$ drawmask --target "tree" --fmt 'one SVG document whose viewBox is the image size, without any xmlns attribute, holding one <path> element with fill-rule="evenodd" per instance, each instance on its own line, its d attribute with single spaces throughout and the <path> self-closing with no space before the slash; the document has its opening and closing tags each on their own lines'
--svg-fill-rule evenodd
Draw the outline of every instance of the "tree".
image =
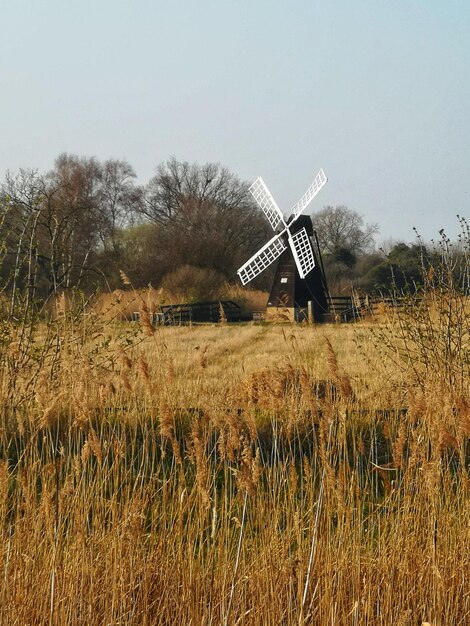
<svg viewBox="0 0 470 626">
<path fill-rule="evenodd" d="M 409 245 L 405 243 L 396 243 L 387 256 L 387 261 L 384 261 L 370 270 L 367 276 L 370 288 L 386 292 L 394 290 L 414 292 L 423 283 L 423 274 L 428 266 L 433 257 L 423 245 L 419 244 L 415 244 Z"/>
<path fill-rule="evenodd" d="M 47 186 L 45 180 L 34 170 L 22 169 L 15 175 L 8 172 L 5 181 L 2 185 L 0 191 L 1 227 L 0 232 L 2 256 L 1 274 L 2 282 L 2 291 L 8 291 L 12 294 L 10 313 L 14 311 L 18 293 L 24 290 L 26 297 L 26 309 L 35 296 L 38 281 L 37 242 L 38 221 L 47 196 Z"/>
<path fill-rule="evenodd" d="M 173 158 L 158 167 L 156 175 L 150 180 L 138 210 L 143 217 L 157 225 L 159 230 L 158 247 L 161 258 L 161 265 L 173 270 L 182 265 L 211 268 L 222 274 L 228 279 L 232 278 L 238 266 L 264 242 L 269 234 L 269 226 L 248 192 L 248 185 L 220 165 L 211 163 L 202 165 L 179 162 Z"/>
<path fill-rule="evenodd" d="M 48 196 L 41 213 L 39 222 L 38 243 L 40 252 L 38 260 L 51 284 L 51 292 L 56 293 L 59 289 L 68 288 L 79 283 L 87 269 L 91 266 L 92 256 L 98 244 L 98 234 L 104 222 L 104 217 L 100 207 L 101 173 L 101 165 L 95 158 L 78 157 L 74 155 L 62 154 L 56 159 L 55 167 L 48 175 Z"/>
<path fill-rule="evenodd" d="M 223 294 L 224 281 L 224 277 L 215 270 L 210 268 L 202 268 L 186 265 L 182 265 L 166 275 L 161 284 L 164 294 L 168 294 L 173 301 L 194 302 L 221 299 Z"/>
<path fill-rule="evenodd" d="M 323 253 L 332 254 L 339 250 L 344 249 L 348 250 L 351 254 L 356 255 L 363 253 L 369 250 L 373 244 L 375 235 L 377 234 L 379 229 L 377 224 L 365 224 L 362 216 L 355 211 L 347 208 L 346 206 L 327 207 L 313 215 L 312 219 L 314 227 L 317 232 L 320 246 Z"/>
<path fill-rule="evenodd" d="M 343 247 L 338 247 L 340 248 L 335 248 L 332 254 L 333 257 L 336 262 L 344 264 L 347 268 L 352 269 L 355 265 L 357 260 L 357 256 L 350 249 Z"/>
<path fill-rule="evenodd" d="M 167 270 L 167 266 L 162 264 L 162 259 L 158 249 L 160 230 L 155 223 L 146 222 L 133 225 L 119 231 L 116 235 L 116 244 L 118 252 L 112 256 L 103 252 L 99 258 L 100 267 L 107 260 L 106 274 L 111 288 L 118 287 L 121 283 L 118 270 L 124 270 L 135 287 L 147 286 L 151 282 L 154 286 L 159 285 Z"/>
<path fill-rule="evenodd" d="M 13 292 L 25 289 L 36 297 L 46 297 L 52 293 L 80 284 L 86 286 L 86 280 L 93 276 L 93 283 L 106 270 L 113 267 L 113 258 L 116 254 L 119 230 L 131 222 L 134 208 L 139 196 L 139 190 L 133 184 L 134 173 L 130 165 L 123 161 L 110 160 L 102 163 L 93 158 L 79 157 L 63 153 L 57 158 L 53 169 L 45 176 L 33 170 L 22 170 L 16 175 L 8 174 L 0 189 L 0 205 L 1 241 L 4 254 L 1 271 L 4 282 Z"/>
<path fill-rule="evenodd" d="M 126 161 L 112 159 L 102 162 L 94 158 L 76 156 L 63 153 L 57 158 L 54 169 L 47 175 L 49 185 L 54 192 L 44 209 L 40 221 L 43 249 L 39 258 L 45 272 L 49 274 L 54 293 L 60 288 L 67 288 L 80 283 L 91 288 L 103 275 L 109 278 L 112 273 L 117 274 L 120 265 L 119 234 L 122 229 L 132 223 L 135 207 L 141 195 L 139 188 L 134 185 L 135 172 Z"/>
<path fill-rule="evenodd" d="M 142 196 L 142 190 L 134 185 L 135 172 L 127 161 L 111 159 L 104 162 L 101 166 L 101 171 L 99 197 L 99 207 L 102 218 L 100 222 L 100 237 L 105 249 L 117 250 L 117 234 L 124 228 L 132 224 L 134 215 L 137 211 L 138 205 Z"/>
</svg>

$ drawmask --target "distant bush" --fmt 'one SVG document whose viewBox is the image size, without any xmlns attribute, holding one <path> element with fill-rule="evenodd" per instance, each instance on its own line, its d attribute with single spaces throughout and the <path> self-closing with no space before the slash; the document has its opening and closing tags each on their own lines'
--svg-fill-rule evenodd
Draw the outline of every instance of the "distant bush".
<svg viewBox="0 0 470 626">
<path fill-rule="evenodd" d="M 223 290 L 225 282 L 224 276 L 215 270 L 210 268 L 202 268 L 189 265 L 183 265 L 165 276 L 161 284 L 164 291 L 174 303 L 178 302 L 196 302 L 201 301 L 216 300 L 223 297 Z"/>
</svg>

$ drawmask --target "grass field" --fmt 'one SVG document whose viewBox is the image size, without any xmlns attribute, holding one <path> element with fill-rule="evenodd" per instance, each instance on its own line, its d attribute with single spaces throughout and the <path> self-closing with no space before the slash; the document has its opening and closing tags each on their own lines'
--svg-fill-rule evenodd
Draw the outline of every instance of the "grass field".
<svg viewBox="0 0 470 626">
<path fill-rule="evenodd" d="M 300 625 L 304 624 L 463 625 L 470 624 L 470 504 L 469 453 L 470 423 L 468 314 L 458 300 L 428 314 L 424 308 L 357 325 L 214 325 L 152 329 L 143 315 L 142 328 L 66 312 L 51 324 L 4 324 L 2 331 L 2 429 L 0 435 L 0 550 L 3 558 L 0 585 L 0 624 L 193 625 Z"/>
</svg>

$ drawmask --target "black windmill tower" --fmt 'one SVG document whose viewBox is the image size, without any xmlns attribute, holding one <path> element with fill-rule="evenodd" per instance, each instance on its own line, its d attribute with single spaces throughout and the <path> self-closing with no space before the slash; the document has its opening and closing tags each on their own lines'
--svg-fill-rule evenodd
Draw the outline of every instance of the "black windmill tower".
<svg viewBox="0 0 470 626">
<path fill-rule="evenodd" d="M 267 319 L 285 319 L 290 321 L 308 319 L 320 322 L 328 312 L 329 295 L 319 247 L 310 217 L 301 215 L 327 181 L 324 171 L 320 170 L 312 184 L 296 205 L 292 208 L 291 215 L 287 221 L 260 176 L 249 189 L 276 233 L 274 237 L 269 241 L 237 271 L 243 286 L 277 260 L 275 274 L 267 306 Z"/>
</svg>

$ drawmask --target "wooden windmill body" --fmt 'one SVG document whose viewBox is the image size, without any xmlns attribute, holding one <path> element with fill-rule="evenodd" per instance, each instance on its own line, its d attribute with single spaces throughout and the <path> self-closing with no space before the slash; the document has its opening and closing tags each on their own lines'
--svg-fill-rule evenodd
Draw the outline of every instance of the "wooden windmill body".
<svg viewBox="0 0 470 626">
<path fill-rule="evenodd" d="M 267 319 L 276 319 L 288 321 L 300 321 L 304 320 L 320 321 L 328 311 L 328 290 L 320 255 L 311 219 L 307 216 L 301 215 L 316 195 L 328 180 L 321 169 L 312 184 L 292 210 L 290 218 L 286 221 L 283 215 L 260 176 L 249 189 L 251 193 L 267 218 L 276 234 L 237 271 L 243 286 L 273 263 L 277 262 L 273 283 L 267 305 Z"/>
<path fill-rule="evenodd" d="M 266 319 L 272 321 L 308 321 L 321 322 L 328 312 L 329 297 L 327 284 L 321 261 L 321 255 L 317 247 L 311 219 L 307 216 L 301 216 L 298 220 L 299 228 L 305 228 L 311 242 L 315 265 L 311 271 L 302 279 L 299 273 L 290 246 L 282 253 L 278 260 L 267 304 Z"/>
</svg>

